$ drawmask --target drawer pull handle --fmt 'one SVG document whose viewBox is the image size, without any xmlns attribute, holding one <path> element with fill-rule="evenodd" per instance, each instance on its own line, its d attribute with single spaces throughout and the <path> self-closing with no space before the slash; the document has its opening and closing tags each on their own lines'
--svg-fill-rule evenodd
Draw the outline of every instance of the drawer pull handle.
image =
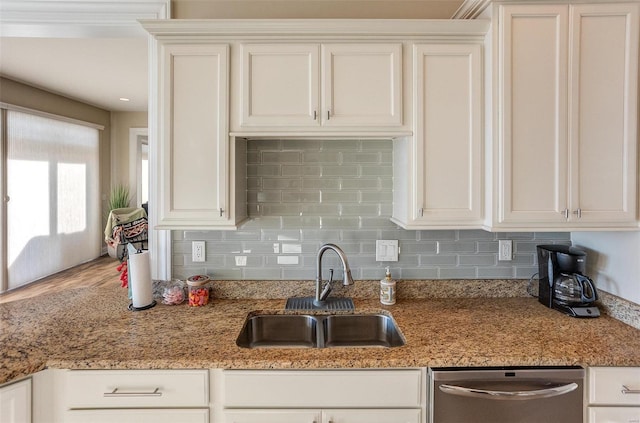
<svg viewBox="0 0 640 423">
<path fill-rule="evenodd" d="M 626 395 L 627 394 L 640 394 L 640 389 L 631 389 L 624 385 L 622 385 L 622 388 L 621 393 Z"/>
<path fill-rule="evenodd" d="M 158 397 L 162 396 L 162 392 L 160 392 L 160 388 L 155 388 L 155 390 L 151 392 L 138 392 L 134 391 L 124 392 L 119 392 L 119 388 L 114 388 L 112 392 L 105 392 L 103 395 L 108 398 L 119 397 Z"/>
</svg>

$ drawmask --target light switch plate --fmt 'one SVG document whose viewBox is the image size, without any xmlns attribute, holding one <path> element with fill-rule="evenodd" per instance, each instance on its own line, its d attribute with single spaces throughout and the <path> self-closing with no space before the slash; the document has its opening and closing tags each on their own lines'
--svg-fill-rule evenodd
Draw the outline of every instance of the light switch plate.
<svg viewBox="0 0 640 423">
<path fill-rule="evenodd" d="M 376 240 L 376 261 L 391 261 L 398 262 L 399 251 L 398 240 Z"/>
</svg>

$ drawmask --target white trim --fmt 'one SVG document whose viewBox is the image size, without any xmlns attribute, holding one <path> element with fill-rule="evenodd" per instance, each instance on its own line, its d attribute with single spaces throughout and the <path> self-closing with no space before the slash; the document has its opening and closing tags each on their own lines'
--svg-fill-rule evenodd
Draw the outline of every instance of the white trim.
<svg viewBox="0 0 640 423">
<path fill-rule="evenodd" d="M 129 185 L 130 191 L 135 189 L 135 203 L 134 207 L 139 207 L 141 203 L 141 193 L 138 188 L 139 184 L 139 180 L 138 163 L 140 159 L 139 137 L 144 136 L 148 136 L 148 128 L 129 128 Z"/>
<path fill-rule="evenodd" d="M 143 37 L 147 35 L 138 23 L 137 19 L 170 19 L 170 0 L 68 0 L 64 1 L 54 0 L 1 0 L 0 5 L 0 36 L 4 37 L 93 38 Z"/>
<path fill-rule="evenodd" d="M 194 36 L 213 37 L 245 38 L 258 37 L 289 37 L 293 36 L 322 38 L 327 39 L 333 37 L 360 37 L 388 39 L 392 37 L 410 38 L 432 36 L 445 38 L 455 36 L 484 37 L 490 26 L 490 21 L 485 19 L 469 20 L 391 19 L 234 19 L 222 19 L 200 20 L 196 19 L 144 20 L 139 21 L 149 33 L 157 37 L 189 37 L 192 41 Z"/>
<path fill-rule="evenodd" d="M 171 231 L 157 229 L 160 208 L 159 203 L 161 197 L 160 186 L 160 179 L 158 138 L 159 118 L 158 89 L 159 85 L 158 62 L 158 42 L 152 37 L 148 37 L 149 84 L 148 129 L 149 159 L 149 202 L 148 206 L 149 214 L 148 218 L 149 224 L 149 246 L 152 278 L 159 280 L 169 280 L 171 276 L 171 258 L 172 254 L 171 237 Z"/>
<path fill-rule="evenodd" d="M 465 0 L 456 11 L 452 17 L 452 19 L 474 19 L 478 17 L 492 2 L 492 0 Z"/>
<path fill-rule="evenodd" d="M 0 108 L 12 111 L 16 111 L 33 115 L 57 120 L 60 121 L 84 126 L 103 131 L 106 128 L 102 125 L 67 117 L 23 107 L 10 104 L 2 102 L 0 102 Z"/>
<path fill-rule="evenodd" d="M 7 127 L 6 109 L 0 108 L 0 293 L 4 292 L 8 290 L 8 242 L 7 231 L 8 227 L 7 216 L 7 172 L 6 168 L 7 160 L 7 136 L 8 132 Z"/>
</svg>

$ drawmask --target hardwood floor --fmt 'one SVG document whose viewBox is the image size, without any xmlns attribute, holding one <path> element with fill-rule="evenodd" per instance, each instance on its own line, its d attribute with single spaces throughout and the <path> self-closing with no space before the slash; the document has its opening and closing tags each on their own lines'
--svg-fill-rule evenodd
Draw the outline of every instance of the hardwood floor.
<svg viewBox="0 0 640 423">
<path fill-rule="evenodd" d="M 116 269 L 119 264 L 119 260 L 106 255 L 91 261 L 44 278 L 26 286 L 0 294 L 0 303 L 4 303 L 54 292 L 58 292 L 63 289 L 72 289 L 84 287 L 96 287 L 106 285 L 120 286 L 120 282 L 119 278 L 120 274 Z"/>
</svg>

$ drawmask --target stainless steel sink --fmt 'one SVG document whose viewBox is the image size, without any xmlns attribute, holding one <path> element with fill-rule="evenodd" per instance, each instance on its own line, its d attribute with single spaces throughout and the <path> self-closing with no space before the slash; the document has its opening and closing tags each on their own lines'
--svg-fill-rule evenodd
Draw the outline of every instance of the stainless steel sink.
<svg viewBox="0 0 640 423">
<path fill-rule="evenodd" d="M 322 322 L 322 326 L 324 333 L 324 343 L 325 347 L 345 347 L 349 346 L 358 347 L 376 346 L 385 347 L 395 347 L 404 345 L 404 340 L 393 318 L 384 314 L 362 315 L 354 314 L 352 315 L 338 315 L 326 316 Z"/>
<path fill-rule="evenodd" d="M 249 314 L 235 344 L 243 348 L 266 348 L 270 347 L 291 348 L 373 347 L 397 347 L 405 344 L 404 339 L 392 317 L 384 314 L 360 314 L 306 315 L 287 314 L 283 315 L 267 314 Z"/>
<path fill-rule="evenodd" d="M 289 347 L 312 348 L 317 346 L 317 321 L 313 316 L 305 315 L 257 315 L 248 317 L 240 334 L 236 342 L 239 346 L 248 348 L 267 347 Z"/>
</svg>

